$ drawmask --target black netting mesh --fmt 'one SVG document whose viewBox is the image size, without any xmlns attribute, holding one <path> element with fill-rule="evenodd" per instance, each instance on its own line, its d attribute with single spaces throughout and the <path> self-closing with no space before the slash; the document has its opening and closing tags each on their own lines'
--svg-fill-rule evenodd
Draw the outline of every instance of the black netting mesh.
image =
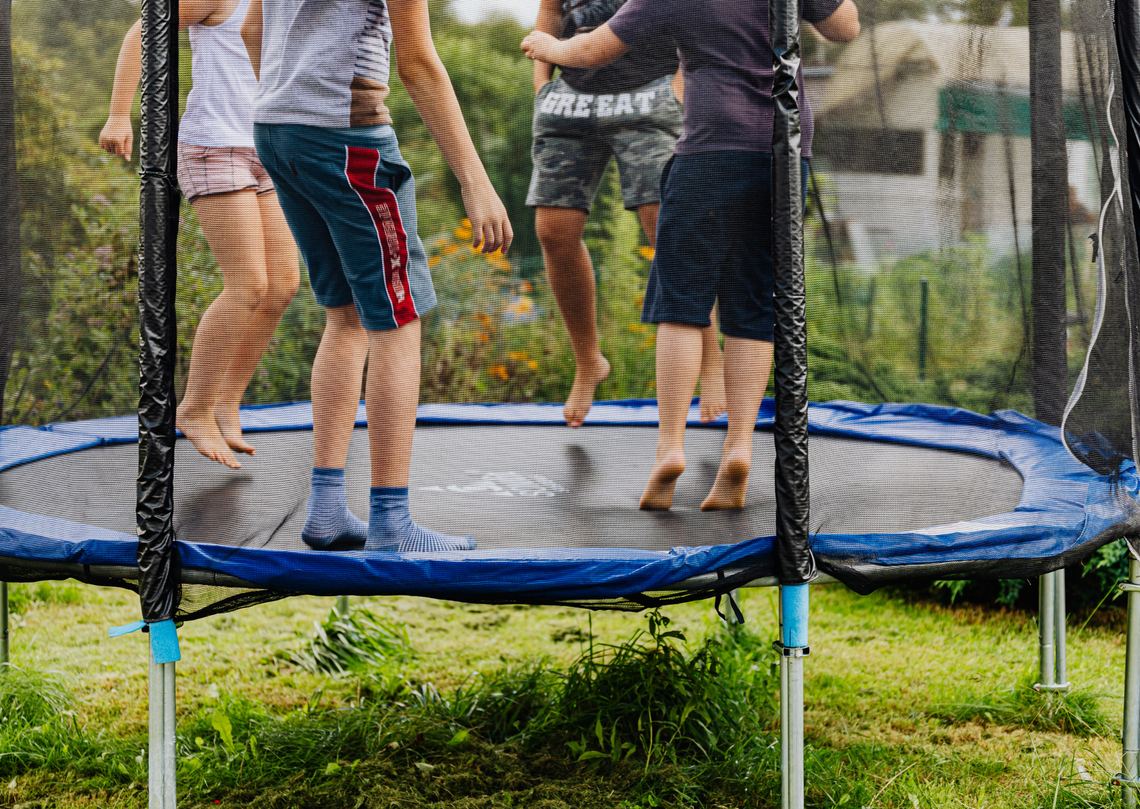
<svg viewBox="0 0 1140 809">
<path fill-rule="evenodd" d="M 183 120 L 177 148 L 160 116 L 197 91 L 199 106 L 240 108 L 235 80 L 205 62 L 212 37 L 238 34 L 233 3 L 223 3 L 181 35 L 178 66 L 167 64 L 156 4 L 141 77 L 155 89 L 146 140 L 140 131 L 140 104 L 111 85 L 136 78 L 139 6 L 129 0 L 14 0 L 0 6 L 0 461 L 46 454 L 26 449 L 30 427 L 124 417 L 130 434 L 139 411 L 140 341 L 147 358 L 142 375 L 160 394 L 142 421 L 161 434 L 177 400 L 216 419 L 220 431 L 199 440 L 211 452 L 241 461 L 240 471 L 203 458 L 182 438 L 175 454 L 172 522 L 155 487 L 157 510 L 136 518 L 137 445 L 127 444 L 16 464 L 0 472 L 0 506 L 134 535 L 137 521 L 156 537 L 143 557 L 155 612 L 195 617 L 290 594 L 184 571 L 165 545 L 171 538 L 233 547 L 301 550 L 313 452 L 313 430 L 244 433 L 257 454 L 236 453 L 235 408 L 310 401 L 314 362 L 324 329 L 346 326 L 321 307 L 340 293 L 318 282 L 331 247 L 289 220 L 302 245 L 298 284 L 287 220 L 258 174 L 235 182 L 235 165 L 255 152 L 227 118 Z M 857 3 L 863 30 L 849 43 L 831 42 L 805 24 L 801 48 L 803 91 L 814 121 L 803 228 L 807 329 L 807 394 L 812 402 L 924 403 L 982 413 L 1011 409 L 1060 427 L 1071 452 L 1100 475 L 1115 475 L 1134 454 L 1133 343 L 1140 303 L 1124 94 L 1138 81 L 1118 50 L 1136 44 L 1115 30 L 1116 7 L 1106 0 L 1053 3 L 958 0 L 868 0 Z M 390 122 L 415 181 L 416 224 L 439 304 L 422 316 L 420 403 L 564 402 L 572 393 L 576 358 L 563 315 L 594 322 L 612 373 L 596 392 L 599 399 L 655 399 L 657 328 L 639 320 L 656 244 L 648 209 L 680 127 L 680 104 L 670 87 L 673 40 L 643 43 L 617 67 L 564 76 L 535 94 L 535 71 L 518 46 L 535 21 L 476 13 L 439 0 L 430 4 L 433 38 L 482 163 L 515 229 L 508 255 L 477 252 L 460 185 L 396 67 L 386 85 L 358 64 L 349 124 L 358 131 Z M 699 508 L 716 477 L 724 426 L 690 431 L 688 463 L 670 517 L 638 511 L 638 498 L 654 464 L 655 429 L 547 426 L 477 437 L 422 427 L 412 448 L 412 516 L 440 530 L 472 533 L 484 548 L 647 548 L 730 544 L 776 532 L 772 437 L 757 439 L 746 508 L 705 517 Z M 999 461 L 924 450 L 897 456 L 867 441 L 812 448 L 810 533 L 905 532 L 1009 511 L 1022 496 L 1019 476 Z M 16 560 L 0 537 L 0 574 L 14 581 L 67 576 L 139 589 L 137 568 Z M 362 170 L 350 148 L 342 173 L 372 211 L 381 251 L 398 242 L 386 196 L 351 184 L 358 170 L 407 188 L 391 154 Z M 176 296 L 139 334 L 140 173 L 145 265 L 165 262 L 178 289 L 149 288 L 153 299 Z M 364 332 L 352 332 L 326 362 L 326 375 L 363 399 Z M 368 435 L 358 423 L 349 448 L 348 505 L 363 518 L 369 509 Z M 734 567 L 729 579 L 701 582 L 681 597 L 703 596 L 780 572 L 770 560 Z M 564 194 L 535 223 L 532 153 Z M 169 452 L 150 440 L 144 442 L 144 490 L 162 483 Z M 1025 575 L 1050 563 L 988 560 L 960 575 Z M 414 278 L 377 287 L 398 314 L 421 294 Z M 653 147 L 612 121 L 645 109 Z M 824 31 L 840 3 L 818 2 L 804 11 Z M 359 1 L 373 14 L 362 27 L 388 24 L 381 0 Z M 303 176 L 307 166 L 279 158 L 277 179 Z M 743 236 L 725 247 L 725 263 L 755 249 Z M 637 599 L 562 599 L 595 606 L 640 606 Z M 174 148 L 182 165 L 181 201 L 170 184 Z M 622 3 L 568 3 L 604 17 Z M 310 3 L 264 0 L 265 15 L 287 5 L 310 13 Z M 558 501 L 545 511 L 519 504 L 536 494 Z M 443 495 L 485 498 L 454 512 Z M 708 174 L 710 196 L 732 178 Z M 863 562 L 850 562 L 851 581 L 864 582 Z M 596 312 L 590 311 L 589 281 L 597 283 Z M 1096 548 L 1067 549 L 1068 563 Z"/>
</svg>

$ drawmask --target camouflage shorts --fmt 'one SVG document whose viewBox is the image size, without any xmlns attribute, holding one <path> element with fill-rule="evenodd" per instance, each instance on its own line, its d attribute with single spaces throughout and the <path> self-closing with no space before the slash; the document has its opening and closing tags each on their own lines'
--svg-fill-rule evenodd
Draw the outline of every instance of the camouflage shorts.
<svg viewBox="0 0 1140 809">
<path fill-rule="evenodd" d="M 534 168 L 527 198 L 527 205 L 589 210 L 611 156 L 617 159 L 620 174 L 624 207 L 631 210 L 660 201 L 660 182 L 663 168 L 672 155 L 683 128 L 681 105 L 671 87 L 672 76 L 665 76 L 631 92 L 609 95 L 580 94 L 568 86 L 560 77 L 540 88 L 535 101 L 532 156 Z"/>
</svg>

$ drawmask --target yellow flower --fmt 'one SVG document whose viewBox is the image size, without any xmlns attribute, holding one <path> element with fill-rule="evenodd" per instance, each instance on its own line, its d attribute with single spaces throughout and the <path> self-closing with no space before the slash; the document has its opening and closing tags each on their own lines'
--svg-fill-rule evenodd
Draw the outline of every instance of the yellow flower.
<svg viewBox="0 0 1140 809">
<path fill-rule="evenodd" d="M 518 296 L 509 303 L 505 308 L 505 312 L 516 317 L 524 316 L 533 312 L 535 307 L 533 299 L 525 296 Z"/>
<path fill-rule="evenodd" d="M 509 353 L 509 357 L 513 360 L 517 362 L 522 362 L 528 358 L 527 352 L 514 351 Z"/>
<path fill-rule="evenodd" d="M 441 261 L 440 256 L 431 256 L 428 260 L 429 267 L 433 268 L 438 265 Z"/>
<path fill-rule="evenodd" d="M 533 291 L 533 284 L 527 280 L 523 280 L 520 285 L 520 288 L 523 293 L 529 293 Z"/>
<path fill-rule="evenodd" d="M 471 239 L 473 234 L 471 223 L 469 219 L 463 219 L 460 226 L 454 231 L 454 234 L 457 239 L 464 241 Z"/>
<path fill-rule="evenodd" d="M 455 253 L 458 249 L 457 245 L 453 243 L 448 243 L 443 247 L 443 251 L 444 255 L 451 255 Z"/>
<path fill-rule="evenodd" d="M 654 248 L 650 246 L 642 246 L 637 249 L 637 254 L 647 261 L 652 261 L 655 254 Z"/>
<path fill-rule="evenodd" d="M 490 367 L 490 373 L 503 381 L 509 381 L 509 373 L 504 365 L 498 364 Z"/>
<path fill-rule="evenodd" d="M 638 323 L 632 323 L 627 326 L 628 330 L 634 333 L 645 333 L 648 331 L 648 327 L 646 324 Z"/>
<path fill-rule="evenodd" d="M 538 362 L 534 360 L 528 360 L 527 364 L 531 371 L 538 369 Z"/>
</svg>

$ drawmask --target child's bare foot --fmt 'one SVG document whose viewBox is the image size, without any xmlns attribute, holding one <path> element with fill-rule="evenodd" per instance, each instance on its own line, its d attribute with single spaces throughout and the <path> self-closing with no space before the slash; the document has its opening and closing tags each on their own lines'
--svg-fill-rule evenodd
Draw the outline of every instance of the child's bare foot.
<svg viewBox="0 0 1140 809">
<path fill-rule="evenodd" d="M 564 407 L 564 418 L 569 427 L 576 428 L 582 426 L 584 420 L 592 406 L 594 396 L 597 386 L 607 378 L 611 369 L 607 360 L 599 355 L 597 363 L 591 367 L 584 367 L 580 365 L 577 369 L 571 392 Z"/>
<path fill-rule="evenodd" d="M 679 451 L 667 455 L 656 462 L 639 503 L 639 508 L 643 510 L 667 510 L 671 508 L 676 482 L 687 466 L 683 452 Z"/>
<path fill-rule="evenodd" d="M 233 469 L 240 469 L 241 465 L 230 450 L 215 420 L 213 413 L 201 414 L 186 410 L 180 407 L 176 415 L 176 425 L 202 455 Z"/>
<path fill-rule="evenodd" d="M 727 412 L 727 401 L 724 382 L 723 366 L 718 366 L 715 370 L 708 372 L 707 377 L 703 370 L 700 379 L 700 418 L 702 423 L 710 422 Z"/>
<path fill-rule="evenodd" d="M 702 511 L 737 509 L 744 508 L 749 479 L 751 460 L 751 446 L 747 452 L 733 452 L 724 456 L 713 487 L 701 506 Z"/>
<path fill-rule="evenodd" d="M 237 411 L 228 413 L 215 409 L 214 413 L 215 421 L 222 436 L 229 448 L 236 452 L 251 455 L 255 455 L 255 448 L 244 440 L 241 427 L 240 416 Z"/>
</svg>

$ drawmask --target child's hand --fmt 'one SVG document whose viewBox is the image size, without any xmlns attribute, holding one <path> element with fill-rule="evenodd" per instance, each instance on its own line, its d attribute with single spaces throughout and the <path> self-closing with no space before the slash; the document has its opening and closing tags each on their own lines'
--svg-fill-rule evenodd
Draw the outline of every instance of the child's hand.
<svg viewBox="0 0 1140 809">
<path fill-rule="evenodd" d="M 535 30 L 526 36 L 520 46 L 528 58 L 553 64 L 557 62 L 555 54 L 559 45 L 559 40 L 546 33 Z"/>
<path fill-rule="evenodd" d="M 130 161 L 133 142 L 133 131 L 129 117 L 113 116 L 108 119 L 99 136 L 99 144 L 105 151 L 122 157 Z"/>
<path fill-rule="evenodd" d="M 464 205 L 472 227 L 472 246 L 486 254 L 494 253 L 500 249 L 505 256 L 513 239 L 513 231 L 505 207 L 488 182 L 484 188 L 462 189 Z"/>
</svg>

